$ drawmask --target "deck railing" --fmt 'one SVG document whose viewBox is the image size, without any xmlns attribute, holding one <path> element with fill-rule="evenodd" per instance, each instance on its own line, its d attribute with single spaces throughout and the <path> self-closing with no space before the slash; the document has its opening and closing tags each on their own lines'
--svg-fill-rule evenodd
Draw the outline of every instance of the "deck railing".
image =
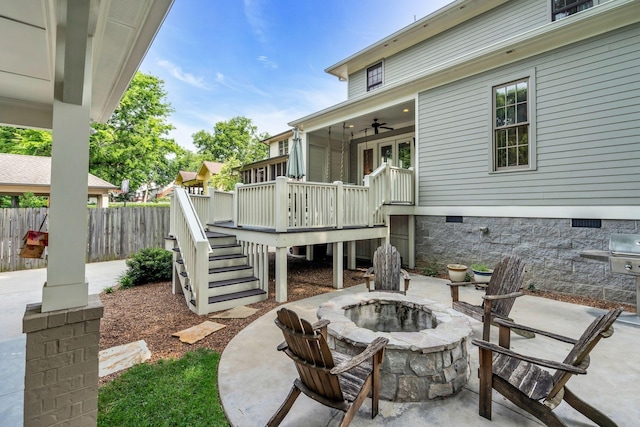
<svg viewBox="0 0 640 427">
<path fill-rule="evenodd" d="M 210 187 L 208 192 L 211 194 L 209 212 L 209 223 L 224 222 L 229 222 L 233 220 L 233 216 L 234 196 L 233 192 L 227 192 L 216 190 Z"/>
<path fill-rule="evenodd" d="M 189 282 L 190 293 L 185 293 L 186 299 L 194 299 L 198 310 L 206 308 L 207 303 L 207 293 L 199 287 L 204 284 L 208 285 L 208 258 L 211 251 L 210 245 L 200 221 L 195 207 L 191 200 L 195 197 L 190 197 L 183 188 L 174 187 L 173 207 L 175 211 L 174 220 L 174 234 L 181 252 L 183 263 Z"/>
<path fill-rule="evenodd" d="M 366 178 L 364 186 L 346 185 L 341 182 L 324 183 L 292 181 L 285 177 L 279 177 L 274 181 L 246 185 L 238 184 L 235 192 L 223 192 L 209 188 L 209 196 L 191 195 L 194 208 L 202 224 L 233 221 L 235 226 L 273 229 L 279 232 L 290 230 L 363 226 L 371 226 L 385 223 L 384 204 L 399 203 L 413 204 L 414 197 L 413 183 L 414 177 L 413 170 L 394 167 L 384 163 Z"/>
</svg>

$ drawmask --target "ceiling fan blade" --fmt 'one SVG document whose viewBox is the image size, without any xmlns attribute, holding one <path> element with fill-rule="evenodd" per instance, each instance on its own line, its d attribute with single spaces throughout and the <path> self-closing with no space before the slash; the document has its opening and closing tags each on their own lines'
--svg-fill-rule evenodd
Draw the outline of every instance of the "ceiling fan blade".
<svg viewBox="0 0 640 427">
<path fill-rule="evenodd" d="M 390 127 L 384 126 L 380 126 L 381 128 L 389 130 L 393 130 L 395 129 Z"/>
</svg>

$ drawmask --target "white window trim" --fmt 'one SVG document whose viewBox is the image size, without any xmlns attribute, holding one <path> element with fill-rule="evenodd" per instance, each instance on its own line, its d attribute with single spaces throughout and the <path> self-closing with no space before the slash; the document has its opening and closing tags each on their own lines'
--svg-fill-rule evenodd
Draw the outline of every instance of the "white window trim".
<svg viewBox="0 0 640 427">
<path fill-rule="evenodd" d="M 553 6 L 552 4 L 553 0 L 547 0 L 547 12 L 548 22 L 555 22 L 557 21 L 553 21 Z M 595 7 L 604 2 L 609 1 L 607 0 L 593 0 L 593 7 Z M 565 18 L 560 18 L 563 19 Z"/>
<path fill-rule="evenodd" d="M 398 135 L 366 142 L 362 142 L 358 144 L 357 175 L 357 182 L 361 185 L 363 178 L 362 174 L 365 148 L 374 150 L 373 165 L 373 170 L 377 169 L 380 165 L 380 147 L 387 145 L 392 145 L 393 155 L 392 155 L 396 163 L 398 159 L 398 145 L 402 142 L 410 142 L 411 157 L 412 163 L 411 167 L 416 170 L 415 163 L 416 165 L 416 143 L 415 139 L 416 137 L 414 132 Z"/>
<path fill-rule="evenodd" d="M 488 171 L 490 174 L 513 173 L 532 171 L 537 170 L 537 119 L 536 94 L 537 90 L 536 83 L 536 69 L 533 68 L 525 72 L 517 74 L 508 75 L 503 78 L 493 80 L 489 85 L 487 89 L 489 130 L 488 141 Z M 529 135 L 529 166 L 496 170 L 495 163 L 495 143 L 494 139 L 495 135 L 494 128 L 495 124 L 494 87 L 503 85 L 509 82 L 528 79 L 528 91 L 527 95 L 528 103 Z"/>
<path fill-rule="evenodd" d="M 366 93 L 368 93 L 384 87 L 385 83 L 385 62 L 383 59 L 375 62 L 365 67 L 365 89 Z M 378 64 L 379 62 L 381 65 L 381 84 L 380 86 L 373 89 L 369 89 L 368 78 L 368 69 Z"/>
</svg>

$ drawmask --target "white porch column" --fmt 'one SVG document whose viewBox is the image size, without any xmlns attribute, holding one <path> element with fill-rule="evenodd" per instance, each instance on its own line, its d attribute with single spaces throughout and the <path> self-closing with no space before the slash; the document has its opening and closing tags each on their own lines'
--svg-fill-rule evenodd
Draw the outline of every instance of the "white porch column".
<svg viewBox="0 0 640 427">
<path fill-rule="evenodd" d="M 49 215 L 49 246 L 47 272 L 47 280 L 43 288 L 42 301 L 42 312 L 85 306 L 88 302 L 88 284 L 85 277 L 85 264 L 87 248 L 87 201 L 90 127 L 90 110 L 92 67 L 92 41 L 88 39 L 86 49 L 84 80 L 81 105 L 62 102 L 61 89 L 57 88 L 54 98 L 53 109 L 51 179 L 51 191 Z"/>
<path fill-rule="evenodd" d="M 347 244 L 347 268 L 350 270 L 355 270 L 356 268 L 356 241 L 349 241 Z"/>
<path fill-rule="evenodd" d="M 415 215 L 408 215 L 408 245 L 407 266 L 410 268 L 415 268 Z"/>
<path fill-rule="evenodd" d="M 333 242 L 333 287 L 336 289 L 343 289 L 343 242 Z"/>
<path fill-rule="evenodd" d="M 286 302 L 287 300 L 287 247 L 276 247 L 275 260 L 275 298 L 276 302 Z"/>
</svg>

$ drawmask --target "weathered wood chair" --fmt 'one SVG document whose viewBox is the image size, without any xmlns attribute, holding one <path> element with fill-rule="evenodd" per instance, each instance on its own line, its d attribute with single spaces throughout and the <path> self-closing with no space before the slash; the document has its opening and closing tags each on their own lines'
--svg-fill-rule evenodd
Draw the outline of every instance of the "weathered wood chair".
<svg viewBox="0 0 640 427">
<path fill-rule="evenodd" d="M 401 268 L 401 259 L 400 254 L 395 247 L 387 243 L 377 248 L 374 254 L 373 261 L 373 266 L 369 268 L 363 276 L 366 280 L 366 286 L 369 291 L 398 292 L 406 295 L 410 281 L 410 276 L 405 270 Z M 404 279 L 404 289 L 400 289 L 400 279 L 401 275 Z M 371 276 L 374 275 L 374 285 L 372 289 L 371 285 Z"/>
<path fill-rule="evenodd" d="M 266 425 L 275 426 L 280 424 L 301 392 L 324 405 L 344 412 L 340 426 L 348 426 L 370 391 L 372 398 L 372 419 L 378 414 L 380 374 L 379 366 L 382 362 L 387 339 L 381 337 L 377 338 L 360 354 L 352 357 L 330 350 L 326 340 L 328 320 L 322 320 L 312 325 L 307 321 L 299 318 L 295 312 L 284 307 L 277 312 L 276 325 L 283 331 L 285 341 L 277 347 L 295 362 L 299 377 L 295 380 L 287 398 Z"/>
<path fill-rule="evenodd" d="M 497 391 L 516 405 L 536 417 L 548 426 L 567 426 L 552 411 L 564 400 L 575 409 L 600 426 L 613 427 L 617 425 L 600 411 L 580 399 L 565 386 L 567 382 L 574 374 L 586 374 L 589 363 L 589 354 L 601 338 L 607 338 L 613 334 L 613 324 L 622 311 L 622 307 L 610 311 L 594 320 L 578 340 L 520 325 L 508 321 L 497 319 L 500 328 L 499 345 L 482 340 L 473 340 L 472 343 L 479 346 L 480 368 L 479 367 L 480 389 L 479 415 L 491 420 L 492 388 Z M 562 363 L 522 355 L 509 350 L 510 342 L 510 329 L 515 327 L 575 345 Z M 539 366 L 557 370 L 554 375 Z"/>
<path fill-rule="evenodd" d="M 494 269 L 481 305 L 475 305 L 459 300 L 459 287 L 469 284 L 469 282 L 459 282 L 449 283 L 452 300 L 452 308 L 458 311 L 484 323 L 483 328 L 483 339 L 489 341 L 490 333 L 490 326 L 496 318 L 510 320 L 509 314 L 517 297 L 525 294 L 519 291 L 523 284 L 525 272 L 525 265 L 519 257 L 514 255 L 503 259 Z M 535 334 L 517 330 L 513 331 L 531 339 Z M 491 322 L 484 322 L 485 318 L 491 318 Z"/>
</svg>

